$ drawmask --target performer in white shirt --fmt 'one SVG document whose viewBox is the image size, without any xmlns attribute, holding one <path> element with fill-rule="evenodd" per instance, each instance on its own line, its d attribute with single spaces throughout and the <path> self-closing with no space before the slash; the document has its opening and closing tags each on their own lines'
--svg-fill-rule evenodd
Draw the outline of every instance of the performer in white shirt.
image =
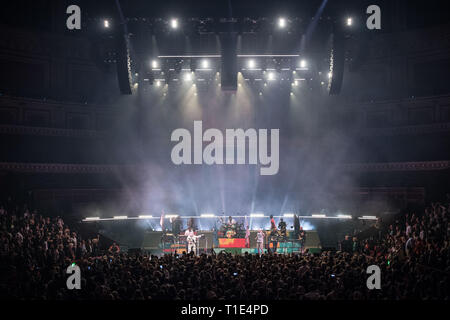
<svg viewBox="0 0 450 320">
<path fill-rule="evenodd" d="M 262 229 L 261 228 L 257 234 L 257 241 L 258 255 L 261 256 L 264 251 L 264 239 L 265 235 Z"/>
<path fill-rule="evenodd" d="M 202 237 L 200 236 L 196 236 L 195 233 L 191 227 L 189 227 L 185 232 L 185 236 L 187 236 L 188 248 L 188 252 L 189 252 L 193 251 L 195 255 L 197 252 L 197 244 L 198 238 Z"/>
</svg>

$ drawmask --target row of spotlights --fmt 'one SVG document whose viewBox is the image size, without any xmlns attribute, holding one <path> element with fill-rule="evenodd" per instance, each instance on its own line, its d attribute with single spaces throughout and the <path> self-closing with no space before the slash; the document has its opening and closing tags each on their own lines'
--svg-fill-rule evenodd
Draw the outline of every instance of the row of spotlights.
<svg viewBox="0 0 450 320">
<path fill-rule="evenodd" d="M 299 216 L 302 218 L 321 218 L 325 219 L 329 218 L 348 219 L 353 219 L 352 215 L 346 214 L 338 214 L 337 217 L 329 216 L 322 214 L 313 214 L 310 216 Z M 142 219 L 158 219 L 158 217 L 150 215 L 139 215 L 138 217 L 118 216 L 113 216 L 112 219 L 115 220 Z M 98 217 L 87 217 L 82 220 L 87 221 L 111 220 L 111 218 L 102 218 Z M 266 218 L 267 216 L 263 213 L 250 213 L 250 218 Z M 360 220 L 375 220 L 379 219 L 375 216 L 362 215 L 364 216 L 357 218 Z M 199 216 L 202 218 L 213 218 L 218 216 L 213 213 L 203 213 Z M 285 218 L 294 218 L 295 214 L 293 213 L 284 213 L 283 216 Z M 176 218 L 180 215 L 176 214 L 167 214 L 165 217 L 169 219 L 172 218 Z"/>
<path fill-rule="evenodd" d="M 247 66 L 249 69 L 253 69 L 256 67 L 256 63 L 255 60 L 251 59 L 247 61 Z M 205 59 L 201 61 L 201 68 L 206 69 L 210 67 L 210 64 L 209 60 Z M 306 60 L 302 59 L 299 64 L 300 68 L 306 68 L 307 66 L 307 64 Z M 152 60 L 151 63 L 151 67 L 154 69 L 158 68 L 158 64 L 157 60 Z"/>
<path fill-rule="evenodd" d="M 286 18 L 282 17 L 281 16 L 278 20 L 278 26 L 280 29 L 284 29 L 287 25 L 287 21 Z M 178 19 L 174 18 L 170 20 L 170 27 L 173 29 L 178 29 L 179 23 L 178 24 Z M 346 20 L 346 22 L 347 26 L 351 26 L 353 23 L 353 19 L 350 17 L 349 16 Z M 110 26 L 109 20 L 104 20 L 104 24 L 103 22 L 105 28 L 109 28 Z"/>
</svg>

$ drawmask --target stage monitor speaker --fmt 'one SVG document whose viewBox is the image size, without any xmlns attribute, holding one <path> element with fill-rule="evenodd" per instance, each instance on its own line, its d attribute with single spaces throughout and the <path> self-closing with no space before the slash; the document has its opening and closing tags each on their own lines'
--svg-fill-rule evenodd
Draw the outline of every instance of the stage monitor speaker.
<svg viewBox="0 0 450 320">
<path fill-rule="evenodd" d="M 329 85 L 329 95 L 338 95 L 341 90 L 343 79 L 344 70 L 345 54 L 345 39 L 343 33 L 340 31 L 336 31 L 332 36 L 332 47 L 330 61 L 331 59 L 330 66 L 331 66 L 330 71 L 332 75 Z"/>
<path fill-rule="evenodd" d="M 221 89 L 224 91 L 230 91 L 235 92 L 237 89 L 237 39 L 235 34 L 230 33 L 228 34 L 224 34 L 220 36 L 221 50 Z"/>
<path fill-rule="evenodd" d="M 116 66 L 119 85 L 120 90 L 121 94 L 125 94 L 129 95 L 132 94 L 131 85 L 131 78 L 132 80 L 131 71 L 131 65 L 130 52 L 128 44 L 128 36 L 119 31 L 116 36 Z"/>
</svg>

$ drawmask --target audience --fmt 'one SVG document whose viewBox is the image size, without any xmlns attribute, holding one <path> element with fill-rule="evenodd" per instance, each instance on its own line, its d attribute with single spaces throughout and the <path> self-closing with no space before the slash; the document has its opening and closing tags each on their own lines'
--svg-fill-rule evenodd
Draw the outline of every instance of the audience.
<svg viewBox="0 0 450 320">
<path fill-rule="evenodd" d="M 28 210 L 9 212 L 0 206 L 1 274 L 0 290 L 2 298 L 63 300 L 67 299 L 114 300 L 174 299 L 179 300 L 219 299 L 266 300 L 360 300 L 450 299 L 450 257 L 448 213 L 449 203 L 433 203 L 423 214 L 411 213 L 389 225 L 374 239 L 359 241 L 354 237 L 346 237 L 343 251 L 325 252 L 317 255 L 301 254 L 277 255 L 233 255 L 225 253 L 195 256 L 191 254 L 155 256 L 144 253 L 126 254 L 115 243 L 105 252 L 98 250 L 98 239 L 83 239 L 77 232 L 71 231 L 61 218 L 47 218 Z M 66 268 L 73 262 L 80 266 L 82 278 L 81 290 L 68 290 L 66 286 Z M 366 284 L 368 266 L 374 264 L 381 268 L 381 290 L 368 290 Z"/>
</svg>

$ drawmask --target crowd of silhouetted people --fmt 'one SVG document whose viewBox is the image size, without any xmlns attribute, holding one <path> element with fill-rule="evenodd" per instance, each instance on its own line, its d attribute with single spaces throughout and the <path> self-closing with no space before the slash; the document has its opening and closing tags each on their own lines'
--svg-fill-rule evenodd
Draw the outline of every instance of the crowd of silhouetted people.
<svg viewBox="0 0 450 320">
<path fill-rule="evenodd" d="M 364 300 L 449 299 L 450 291 L 449 200 L 441 203 L 434 203 L 423 212 L 415 212 L 399 217 L 376 236 L 365 240 L 347 239 L 342 250 L 317 254 L 296 254 L 234 255 L 226 253 L 194 255 L 190 254 L 157 256 L 144 253 L 124 253 L 116 243 L 107 250 L 99 250 L 99 238 L 85 239 L 75 232 L 71 231 L 60 217 L 54 218 L 44 217 L 28 210 L 16 210 L 12 212 L 0 207 L 0 239 L 1 277 L 0 290 L 2 298 L 64 300 L 68 299 L 135 300 L 153 299 L 160 300 L 236 299 L 241 300 Z M 73 262 L 81 268 L 81 290 L 68 290 L 66 284 L 67 277 L 66 270 Z M 381 289 L 369 290 L 366 283 L 368 277 L 367 266 L 376 264 L 381 268 Z"/>
</svg>

